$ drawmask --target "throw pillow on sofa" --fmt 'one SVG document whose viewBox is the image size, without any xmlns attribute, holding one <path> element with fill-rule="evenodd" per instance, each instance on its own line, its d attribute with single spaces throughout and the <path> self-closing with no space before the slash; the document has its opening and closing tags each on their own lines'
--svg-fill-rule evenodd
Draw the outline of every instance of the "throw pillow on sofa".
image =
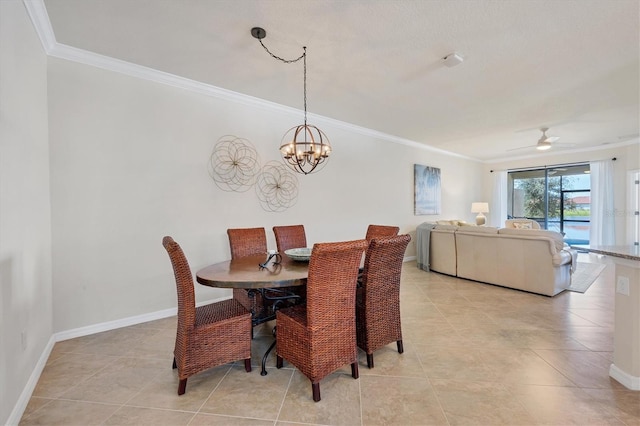
<svg viewBox="0 0 640 426">
<path fill-rule="evenodd" d="M 514 228 L 517 229 L 533 229 L 532 224 L 529 222 L 513 222 Z"/>
</svg>

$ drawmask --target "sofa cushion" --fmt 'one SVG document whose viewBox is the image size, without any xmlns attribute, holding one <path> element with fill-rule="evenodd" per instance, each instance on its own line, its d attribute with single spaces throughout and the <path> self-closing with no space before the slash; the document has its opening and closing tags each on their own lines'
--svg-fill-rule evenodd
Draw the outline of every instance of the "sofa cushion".
<svg viewBox="0 0 640 426">
<path fill-rule="evenodd" d="M 433 229 L 435 230 L 452 232 L 456 231 L 458 228 L 458 226 L 456 225 L 444 224 L 437 224 Z"/>
<path fill-rule="evenodd" d="M 438 225 L 442 225 L 461 226 L 475 226 L 475 224 L 470 223 L 463 220 L 455 219 L 451 219 L 453 220 L 437 220 L 435 223 Z"/>
<path fill-rule="evenodd" d="M 458 229 L 459 232 L 479 233 L 486 234 L 497 234 L 498 232 L 498 228 L 494 227 L 486 226 L 476 226 L 467 225 L 463 226 L 460 226 Z"/>
<path fill-rule="evenodd" d="M 499 234 L 532 237 L 543 237 L 551 239 L 557 251 L 562 250 L 565 246 L 562 234 L 558 232 L 546 230 L 528 229 L 506 228 L 501 228 L 498 232 Z"/>
</svg>

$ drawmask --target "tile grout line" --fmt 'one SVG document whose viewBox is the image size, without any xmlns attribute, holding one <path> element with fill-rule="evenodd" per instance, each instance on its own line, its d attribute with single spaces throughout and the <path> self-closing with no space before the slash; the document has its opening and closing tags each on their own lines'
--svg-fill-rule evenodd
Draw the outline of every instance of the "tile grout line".
<svg viewBox="0 0 640 426">
<path fill-rule="evenodd" d="M 295 373 L 295 369 L 293 369 L 292 368 L 290 377 L 286 388 L 279 407 L 278 410 L 274 424 L 274 425 L 278 423 L 280 421 L 280 417 L 284 403 L 293 379 Z"/>
<path fill-rule="evenodd" d="M 204 398 L 204 401 L 196 411 L 196 414 L 199 414 L 204 406 L 221 384 L 224 380 L 229 375 L 235 364 L 233 362 L 228 368 L 224 375 L 218 382 L 215 387 L 214 387 L 206 398 Z"/>
<path fill-rule="evenodd" d="M 427 372 L 425 368 L 420 354 L 416 352 L 416 356 L 425 378 L 429 384 L 433 392 L 441 412 L 448 425 L 450 426 L 451 424 L 447 416 L 437 391 Z"/>
</svg>

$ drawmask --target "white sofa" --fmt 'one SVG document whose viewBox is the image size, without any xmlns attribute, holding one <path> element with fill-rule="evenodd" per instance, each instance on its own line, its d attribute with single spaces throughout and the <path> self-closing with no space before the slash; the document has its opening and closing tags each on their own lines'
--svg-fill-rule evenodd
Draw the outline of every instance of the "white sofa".
<svg viewBox="0 0 640 426">
<path fill-rule="evenodd" d="M 445 225 L 435 225 L 430 233 L 429 264 L 430 270 L 467 279 L 526 291 L 549 296 L 553 296 L 570 286 L 572 269 L 575 265 L 576 253 L 565 244 L 560 233 L 543 230 Z"/>
</svg>

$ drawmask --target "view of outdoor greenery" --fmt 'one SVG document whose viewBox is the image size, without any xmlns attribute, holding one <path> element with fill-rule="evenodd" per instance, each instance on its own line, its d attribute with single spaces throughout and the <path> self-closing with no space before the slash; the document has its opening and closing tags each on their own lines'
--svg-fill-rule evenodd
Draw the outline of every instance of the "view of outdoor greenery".
<svg viewBox="0 0 640 426">
<path fill-rule="evenodd" d="M 588 165 L 582 166 L 569 166 L 556 169 L 546 169 L 515 171 L 509 173 L 510 181 L 510 204 L 508 214 L 514 217 L 525 217 L 538 221 L 543 228 L 563 233 L 566 240 L 588 244 L 590 224 L 590 177 L 588 173 Z"/>
<path fill-rule="evenodd" d="M 545 215 L 545 195 L 548 191 L 548 218 L 559 218 L 562 206 L 560 194 L 562 189 L 573 189 L 574 179 L 569 175 L 564 177 L 551 177 L 548 181 L 548 188 L 545 187 L 545 177 L 537 178 L 521 179 L 514 181 L 514 188 L 522 190 L 524 194 L 524 216 L 531 218 L 543 218 Z M 565 199 L 565 215 L 567 211 L 575 211 L 575 203 L 570 199 Z"/>
</svg>

